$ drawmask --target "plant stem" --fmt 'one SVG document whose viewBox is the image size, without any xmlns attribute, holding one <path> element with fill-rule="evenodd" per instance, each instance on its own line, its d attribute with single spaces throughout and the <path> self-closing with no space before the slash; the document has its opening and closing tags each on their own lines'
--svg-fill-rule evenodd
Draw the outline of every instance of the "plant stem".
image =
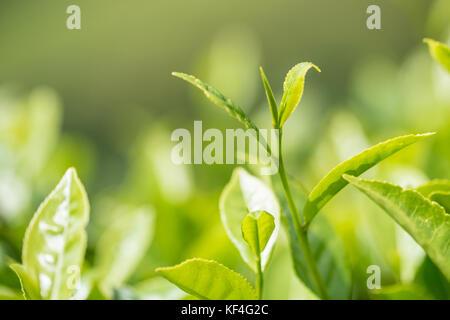
<svg viewBox="0 0 450 320">
<path fill-rule="evenodd" d="M 260 300 L 262 299 L 263 287 L 263 274 L 262 270 L 261 261 L 260 255 L 258 255 L 256 259 L 257 270 L 256 275 L 256 289 L 258 300 Z"/>
<path fill-rule="evenodd" d="M 303 229 L 299 220 L 299 215 L 294 201 L 292 195 L 286 175 L 286 172 L 284 166 L 282 154 L 282 131 L 280 127 L 279 132 L 278 146 L 279 154 L 279 174 L 288 203 L 289 208 L 294 224 L 294 226 L 299 243 L 306 261 L 307 266 L 311 276 L 321 298 L 324 299 L 330 299 L 326 286 L 320 274 L 307 237 L 307 232 Z"/>
</svg>

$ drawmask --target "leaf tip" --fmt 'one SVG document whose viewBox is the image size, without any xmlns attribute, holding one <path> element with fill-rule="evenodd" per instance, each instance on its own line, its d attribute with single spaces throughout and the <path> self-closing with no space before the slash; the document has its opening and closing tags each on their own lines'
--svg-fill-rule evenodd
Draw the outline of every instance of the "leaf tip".
<svg viewBox="0 0 450 320">
<path fill-rule="evenodd" d="M 317 65 L 316 65 L 312 63 L 310 63 L 312 67 L 318 71 L 320 74 L 321 70 Z"/>
<path fill-rule="evenodd" d="M 343 174 L 342 177 L 342 178 L 351 183 L 352 182 L 357 180 L 357 177 L 347 174 Z"/>
<path fill-rule="evenodd" d="M 436 134 L 436 132 L 426 132 L 428 133 L 417 134 L 417 136 L 425 137 L 427 136 L 431 136 Z"/>
<path fill-rule="evenodd" d="M 430 38 L 423 38 L 423 43 L 425 43 L 429 45 L 430 46 L 434 45 L 438 42 L 437 41 Z"/>
</svg>

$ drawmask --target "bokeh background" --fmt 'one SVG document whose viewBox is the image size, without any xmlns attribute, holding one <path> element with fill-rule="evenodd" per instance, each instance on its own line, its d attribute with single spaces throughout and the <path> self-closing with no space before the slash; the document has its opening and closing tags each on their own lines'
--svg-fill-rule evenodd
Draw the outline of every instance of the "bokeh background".
<svg viewBox="0 0 450 320">
<path fill-rule="evenodd" d="M 323 71 L 308 74 L 303 102 L 288 122 L 284 134 L 288 173 L 309 189 L 332 167 L 368 146 L 397 135 L 435 131 L 437 135 L 396 155 L 369 172 L 366 176 L 414 187 L 434 178 L 450 178 L 450 77 L 431 59 L 422 38 L 429 37 L 448 43 L 450 34 L 450 2 L 446 0 L 341 0 L 214 1 L 200 0 L 141 1 L 97 0 L 49 1 L 1 1 L 0 5 L 0 285 L 8 294 L 20 287 L 8 265 L 9 259 L 19 260 L 23 234 L 30 218 L 39 204 L 52 189 L 68 167 L 75 166 L 87 189 L 92 209 L 91 214 L 86 270 L 102 264 L 99 252 L 108 250 L 112 224 L 124 225 L 133 212 L 152 212 L 152 226 L 143 237 L 145 254 L 119 285 L 125 287 L 122 294 L 140 298 L 178 298 L 184 295 L 154 274 L 155 267 L 177 264 L 190 257 L 213 258 L 251 278 L 251 273 L 226 235 L 219 218 L 218 201 L 221 191 L 230 178 L 233 166 L 208 165 L 176 166 L 170 162 L 171 132 L 177 128 L 193 129 L 193 120 L 203 120 L 203 128 L 234 128 L 240 125 L 209 102 L 196 90 L 170 75 L 173 70 L 193 74 L 215 86 L 243 107 L 261 127 L 270 127 L 270 115 L 257 68 L 262 65 L 278 98 L 282 95 L 282 82 L 288 69 L 299 61 L 313 61 Z M 419 277 L 421 268 L 431 268 L 436 279 L 441 275 L 424 258 L 424 252 L 377 207 L 354 190 L 347 188 L 322 210 L 343 241 L 353 283 L 353 299 L 370 297 L 365 285 L 367 265 L 381 265 L 383 286 L 390 288 L 384 297 L 406 292 L 408 297 L 448 297 L 447 289 L 436 280 L 427 288 Z M 312 297 L 293 274 L 286 238 L 282 233 L 267 275 L 265 297 L 272 299 L 299 299 Z M 371 3 L 381 6 L 382 30 L 368 30 L 366 9 Z M 81 7 L 82 30 L 68 30 L 66 9 L 72 3 Z"/>
</svg>

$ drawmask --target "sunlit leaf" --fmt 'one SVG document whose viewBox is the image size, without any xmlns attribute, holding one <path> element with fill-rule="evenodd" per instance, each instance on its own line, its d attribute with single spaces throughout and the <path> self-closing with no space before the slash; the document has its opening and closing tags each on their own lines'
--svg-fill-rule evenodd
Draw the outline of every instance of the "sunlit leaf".
<svg viewBox="0 0 450 320">
<path fill-rule="evenodd" d="M 422 185 L 415 189 L 419 192 L 424 196 L 428 198 L 432 192 L 450 192 L 450 181 L 448 180 L 436 179 L 431 181 L 430 181 L 425 184 Z"/>
<path fill-rule="evenodd" d="M 280 127 L 284 126 L 283 125 L 295 109 L 299 103 L 301 99 L 303 93 L 304 85 L 306 74 L 310 68 L 314 68 L 320 72 L 319 68 L 313 64 L 309 62 L 303 62 L 296 65 L 290 69 L 286 76 L 283 87 L 284 91 L 280 105 L 278 117 L 278 122 Z"/>
<path fill-rule="evenodd" d="M 85 190 L 76 173 L 75 169 L 70 168 L 56 187 L 41 205 L 33 217 L 25 233 L 22 256 L 22 266 L 13 267 L 14 271 L 19 274 L 26 293 L 34 292 L 34 288 L 27 287 L 30 283 L 38 288 L 40 297 L 44 299 L 68 299 L 73 295 L 75 287 L 73 282 L 80 273 L 86 247 L 86 233 L 85 229 L 89 218 L 89 207 L 88 200 Z"/>
<path fill-rule="evenodd" d="M 243 237 L 248 244 L 255 255 L 259 256 L 266 246 L 275 228 L 274 217 L 268 213 L 264 211 L 254 212 L 248 214 L 244 219 L 242 223 L 242 231 Z"/>
<path fill-rule="evenodd" d="M 411 235 L 440 269 L 446 277 L 450 280 L 450 267 L 448 262 L 450 261 L 450 215 L 445 212 L 444 208 L 435 202 L 430 201 L 415 190 L 404 189 L 398 186 L 387 183 L 362 179 L 348 175 L 344 175 L 345 179 L 364 193 L 382 208 L 403 228 Z"/>
<path fill-rule="evenodd" d="M 127 280 L 141 260 L 146 252 L 150 243 L 153 232 L 153 228 L 152 224 L 153 216 L 150 210 L 146 208 L 132 208 L 125 206 L 122 209 L 121 215 L 116 215 L 116 219 L 107 229 L 101 237 L 98 243 L 96 253 L 96 271 L 99 275 L 98 282 L 100 287 L 107 294 L 111 294 L 114 288 L 119 288 Z"/>
<path fill-rule="evenodd" d="M 435 60 L 441 64 L 441 66 L 447 70 L 447 72 L 450 72 L 450 47 L 445 44 L 444 43 L 433 40 L 433 39 L 426 38 L 425 37 L 424 42 L 428 44 L 430 53 Z"/>
<path fill-rule="evenodd" d="M 224 108 L 231 116 L 235 118 L 243 124 L 246 128 L 258 130 L 257 126 L 249 119 L 245 112 L 230 99 L 225 97 L 223 94 L 213 87 L 205 83 L 193 76 L 183 73 L 173 72 L 172 75 L 182 79 L 202 90 L 206 97 L 215 104 L 220 107 Z"/>
<path fill-rule="evenodd" d="M 261 254 L 261 262 L 263 270 L 267 263 L 277 237 L 280 224 L 279 213 L 279 206 L 275 196 L 270 188 L 267 187 L 264 183 L 241 168 L 237 168 L 233 173 L 232 177 L 229 183 L 223 190 L 219 203 L 221 219 L 227 234 L 238 249 L 245 262 L 253 269 L 256 265 L 255 255 L 252 250 L 243 237 L 241 226 L 244 219 L 249 212 L 261 211 L 265 211 L 274 217 L 274 221 L 275 227 L 271 236 Z"/>
<path fill-rule="evenodd" d="M 239 300 L 256 299 L 256 294 L 254 289 L 246 279 L 239 274 L 224 266 L 214 261 L 199 259 L 190 259 L 174 267 L 160 268 L 155 271 L 173 283 L 186 292 L 195 296 L 201 299 L 220 300 Z"/>
<path fill-rule="evenodd" d="M 351 158 L 341 163 L 330 171 L 313 189 L 309 195 L 304 207 L 303 213 L 306 225 L 310 223 L 321 208 L 342 189 L 349 183 L 341 176 L 344 174 L 349 174 L 354 176 L 358 176 L 389 156 L 414 143 L 430 135 L 430 133 L 426 134 L 415 134 L 398 137 L 385 141 L 365 150 Z"/>
<path fill-rule="evenodd" d="M 275 100 L 273 92 L 269 83 L 265 75 L 262 67 L 260 67 L 260 70 L 261 76 L 265 90 L 268 102 L 271 113 L 272 119 L 272 124 L 274 128 L 278 128 L 278 109 L 276 100 Z"/>
</svg>

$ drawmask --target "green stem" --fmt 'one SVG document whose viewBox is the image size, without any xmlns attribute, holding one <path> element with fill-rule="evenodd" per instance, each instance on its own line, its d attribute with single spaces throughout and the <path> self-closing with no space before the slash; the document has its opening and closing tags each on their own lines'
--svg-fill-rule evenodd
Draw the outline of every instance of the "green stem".
<svg viewBox="0 0 450 320">
<path fill-rule="evenodd" d="M 306 263 L 311 276 L 321 298 L 324 299 L 330 299 L 326 286 L 320 274 L 308 240 L 306 231 L 303 229 L 299 220 L 299 215 L 294 201 L 292 195 L 287 178 L 282 155 L 282 131 L 280 127 L 279 132 L 278 146 L 279 154 L 279 174 L 288 203 L 297 237 L 304 256 L 305 256 Z"/>
<path fill-rule="evenodd" d="M 260 255 L 258 255 L 256 261 L 257 270 L 256 275 L 256 289 L 258 300 L 260 300 L 262 299 L 263 287 L 263 274 L 262 270 L 261 261 Z"/>
</svg>

